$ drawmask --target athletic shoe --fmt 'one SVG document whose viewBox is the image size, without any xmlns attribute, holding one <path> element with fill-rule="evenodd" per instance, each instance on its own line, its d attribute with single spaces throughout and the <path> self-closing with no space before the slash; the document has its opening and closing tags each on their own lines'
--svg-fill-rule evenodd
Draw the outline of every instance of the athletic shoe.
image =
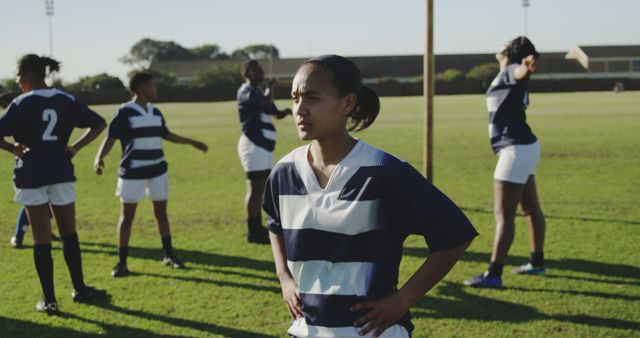
<svg viewBox="0 0 640 338">
<path fill-rule="evenodd" d="M 163 259 L 163 264 L 166 266 L 170 266 L 174 268 L 175 269 L 184 269 L 185 265 L 174 255 L 175 256 L 165 256 Z"/>
<path fill-rule="evenodd" d="M 531 264 L 532 263 L 527 263 L 512 270 L 514 273 L 524 275 L 544 275 L 545 273 L 545 268 L 544 266 L 536 267 Z"/>
<path fill-rule="evenodd" d="M 93 288 L 95 287 L 86 286 L 83 290 L 79 291 L 77 290 L 73 290 L 72 295 L 74 302 L 89 302 L 94 300 L 108 298 L 109 296 L 106 290 L 99 289 Z"/>
<path fill-rule="evenodd" d="M 57 236 L 54 234 L 52 234 L 52 241 L 61 242 L 61 238 Z"/>
<path fill-rule="evenodd" d="M 58 314 L 59 312 L 58 304 L 56 302 L 46 303 L 44 302 L 46 301 L 39 301 L 36 305 L 36 310 L 39 312 L 44 312 L 50 315 Z"/>
<path fill-rule="evenodd" d="M 129 275 L 129 271 L 126 264 L 125 264 L 118 262 L 113 268 L 111 273 L 112 277 L 116 277 L 116 278 L 120 277 L 124 277 L 128 275 Z"/>
<path fill-rule="evenodd" d="M 23 238 L 13 236 L 10 241 L 11 246 L 17 249 L 22 248 L 23 246 Z"/>
<path fill-rule="evenodd" d="M 488 277 L 488 273 L 485 272 L 472 278 L 464 281 L 463 285 L 478 288 L 498 288 L 502 287 L 502 277 Z"/>
</svg>

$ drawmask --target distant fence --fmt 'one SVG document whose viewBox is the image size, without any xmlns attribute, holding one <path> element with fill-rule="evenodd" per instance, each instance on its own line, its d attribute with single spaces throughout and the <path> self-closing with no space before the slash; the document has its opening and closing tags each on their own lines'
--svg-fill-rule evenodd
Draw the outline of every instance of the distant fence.
<svg viewBox="0 0 640 338">
<path fill-rule="evenodd" d="M 181 87 L 158 89 L 158 102 L 203 102 L 235 100 L 238 87 L 199 88 Z M 583 91 L 605 91 L 612 90 L 616 81 L 609 79 L 532 79 L 530 83 L 530 91 L 535 92 L 560 92 Z M 89 104 L 111 104 L 120 103 L 130 100 L 130 94 L 124 90 L 100 90 L 102 91 L 78 92 L 72 92 L 80 101 Z M 423 86 L 421 82 L 413 83 L 406 83 L 387 82 L 367 85 L 381 96 L 421 96 L 423 91 Z M 436 81 L 435 91 L 436 95 L 472 94 L 484 93 L 487 88 L 479 84 L 465 81 L 453 82 Z M 640 90 L 640 79 L 626 79 L 621 81 L 627 90 Z M 290 98 L 290 87 L 284 85 L 276 89 L 276 98 L 281 99 Z"/>
</svg>

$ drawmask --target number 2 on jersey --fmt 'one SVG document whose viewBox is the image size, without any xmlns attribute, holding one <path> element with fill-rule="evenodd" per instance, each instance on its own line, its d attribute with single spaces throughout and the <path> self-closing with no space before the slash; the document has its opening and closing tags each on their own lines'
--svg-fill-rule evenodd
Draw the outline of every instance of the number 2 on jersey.
<svg viewBox="0 0 640 338">
<path fill-rule="evenodd" d="M 43 111 L 43 117 L 42 117 L 44 122 L 48 122 L 47 126 L 42 136 L 42 141 L 54 141 L 58 140 L 58 136 L 52 134 L 53 131 L 57 122 L 57 112 L 52 109 L 47 109 Z"/>
</svg>

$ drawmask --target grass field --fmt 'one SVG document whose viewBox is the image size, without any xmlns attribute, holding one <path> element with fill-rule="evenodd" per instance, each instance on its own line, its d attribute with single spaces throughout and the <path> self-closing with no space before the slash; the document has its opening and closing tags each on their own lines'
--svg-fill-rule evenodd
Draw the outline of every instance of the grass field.
<svg viewBox="0 0 640 338">
<path fill-rule="evenodd" d="M 481 234 L 446 279 L 413 308 L 415 330 L 414 337 L 479 336 L 640 336 L 640 205 L 640 92 L 600 93 L 532 94 L 529 122 L 542 143 L 543 154 L 536 178 L 548 226 L 546 252 L 548 271 L 547 277 L 524 277 L 506 273 L 504 290 L 479 290 L 462 288 L 460 281 L 482 271 L 488 262 L 493 235 L 492 196 L 492 176 L 495 160 L 488 143 L 483 95 L 437 97 L 435 105 L 435 184 L 461 206 Z M 90 284 L 110 290 L 112 301 L 91 305 L 74 304 L 70 299 L 71 284 L 59 243 L 54 243 L 55 280 L 58 297 L 64 316 L 50 317 L 35 312 L 34 305 L 42 296 L 33 264 L 30 235 L 26 236 L 27 249 L 16 250 L 8 246 L 18 208 L 12 201 L 12 159 L 4 151 L 0 156 L 0 337 L 68 337 L 92 335 L 156 337 L 284 337 L 289 322 L 275 275 L 269 246 L 246 244 L 243 210 L 244 178 L 236 152 L 239 129 L 234 102 L 215 103 L 159 104 L 173 132 L 204 140 L 211 148 L 205 156 L 191 147 L 165 144 L 171 187 L 169 209 L 175 247 L 190 269 L 177 272 L 161 265 L 160 243 L 148 201 L 141 203 L 134 226 L 129 264 L 134 276 L 113 280 L 109 272 L 117 260 L 115 227 L 120 207 L 114 195 L 119 148 L 106 159 L 107 173 L 99 178 L 90 169 L 99 141 L 86 148 L 75 158 L 78 191 L 77 214 L 86 278 Z M 359 137 L 412 163 L 416 168 L 422 168 L 422 101 L 421 97 L 383 98 L 383 111 L 376 123 Z M 400 273 L 402 282 L 420 265 L 427 253 L 423 238 L 409 237 Z M 279 133 L 276 158 L 300 145 L 290 118 L 276 123 Z M 516 266 L 528 258 L 528 239 L 524 219 L 518 217 L 516 238 L 508 264 Z M 111 116 L 116 105 L 94 107 L 105 117 Z"/>
</svg>

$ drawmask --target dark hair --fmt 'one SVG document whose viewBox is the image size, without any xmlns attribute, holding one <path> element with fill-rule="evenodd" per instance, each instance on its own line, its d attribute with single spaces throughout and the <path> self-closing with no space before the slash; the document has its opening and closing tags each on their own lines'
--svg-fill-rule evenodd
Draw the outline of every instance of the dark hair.
<svg viewBox="0 0 640 338">
<path fill-rule="evenodd" d="M 380 110 L 380 101 L 378 95 L 371 89 L 363 85 L 362 76 L 357 66 L 351 61 L 341 56 L 335 55 L 324 55 L 319 57 L 313 58 L 304 62 L 301 68 L 307 65 L 315 65 L 329 72 L 332 77 L 331 82 L 338 90 L 340 96 L 343 97 L 351 93 L 355 94 L 357 98 L 356 106 L 353 111 L 349 113 L 350 125 L 347 131 L 360 131 L 365 129 L 371 125 L 375 120 Z"/>
<path fill-rule="evenodd" d="M 141 85 L 149 82 L 153 79 L 153 75 L 151 73 L 144 71 L 135 71 L 131 76 L 129 83 L 129 89 L 131 93 L 135 93 Z"/>
<path fill-rule="evenodd" d="M 45 79 L 46 75 L 59 71 L 60 67 L 60 62 L 48 57 L 43 57 L 33 54 L 27 54 L 22 57 L 18 62 L 18 73 L 21 77 L 27 74 L 32 74 L 36 79 L 43 80 Z"/>
<path fill-rule="evenodd" d="M 521 63 L 523 59 L 530 55 L 534 55 L 537 60 L 539 58 L 539 54 L 536 50 L 535 47 L 529 39 L 523 36 L 521 36 L 512 40 L 506 48 L 505 53 L 508 59 L 508 64 Z"/>
<path fill-rule="evenodd" d="M 259 67 L 260 65 L 258 61 L 254 59 L 252 59 L 250 60 L 244 61 L 241 65 L 241 72 L 243 77 L 246 77 L 247 75 L 248 70 L 253 67 Z"/>
</svg>

